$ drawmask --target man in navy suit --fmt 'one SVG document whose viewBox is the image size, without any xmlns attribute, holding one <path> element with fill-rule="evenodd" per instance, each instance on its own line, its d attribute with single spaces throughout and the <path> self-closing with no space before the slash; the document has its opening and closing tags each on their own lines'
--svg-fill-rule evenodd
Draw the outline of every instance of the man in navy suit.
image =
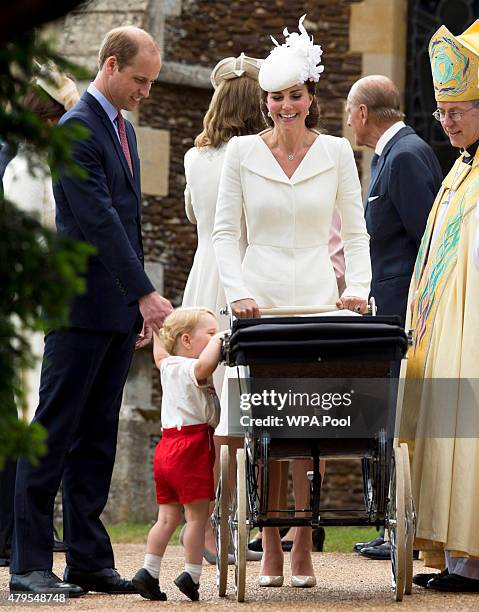
<svg viewBox="0 0 479 612">
<path fill-rule="evenodd" d="M 400 97 L 398 89 L 389 78 L 379 75 L 372 75 L 361 79 L 352 86 L 347 101 L 348 125 L 352 128 L 357 145 L 372 148 L 374 152 L 371 162 L 371 176 L 365 203 L 365 214 L 367 229 L 370 236 L 370 247 L 372 270 L 371 295 L 375 298 L 379 315 L 398 315 L 404 327 L 409 286 L 417 254 L 428 216 L 442 180 L 442 175 L 439 163 L 431 147 L 403 122 L 404 115 L 400 110 Z M 383 534 L 369 542 L 355 544 L 354 548 L 367 557 L 375 559 L 390 559 L 389 542 L 384 542 Z"/>
<path fill-rule="evenodd" d="M 372 269 L 371 295 L 375 298 L 379 315 L 399 315 L 404 326 L 409 285 L 421 239 L 424 232 L 428 215 L 442 180 L 442 175 L 439 163 L 431 147 L 416 134 L 414 130 L 403 122 L 404 115 L 400 110 L 400 97 L 398 89 L 388 77 L 378 75 L 361 78 L 352 86 L 347 101 L 348 124 L 353 130 L 357 145 L 364 145 L 374 150 L 371 166 L 371 177 L 365 204 L 365 214 L 367 229 L 370 236 L 370 246 Z"/>
<path fill-rule="evenodd" d="M 37 593 L 54 590 L 68 593 L 70 597 L 83 595 L 87 590 L 111 593 L 135 593 L 131 583 L 116 572 L 110 539 L 100 519 L 108 496 L 115 455 L 119 414 L 123 389 L 135 347 L 147 344 L 153 331 L 159 331 L 165 317 L 171 310 L 171 304 L 157 293 L 144 271 L 140 216 L 140 166 L 133 127 L 123 117 L 121 109 L 133 111 L 148 93 L 161 68 L 159 48 L 149 34 L 135 27 L 123 27 L 108 32 L 99 54 L 99 72 L 78 104 L 65 114 L 60 123 L 75 121 L 89 128 L 89 136 L 74 146 L 74 159 L 86 172 L 86 178 L 80 179 L 63 172 L 54 187 L 58 233 L 93 244 L 97 253 L 90 258 L 85 278 L 87 291 L 75 299 L 71 307 L 69 327 L 50 331 L 46 336 L 40 388 L 40 402 L 34 418 L 48 430 L 48 451 L 35 467 L 22 458 L 18 465 L 15 504 L 15 520 L 11 566 L 10 590 Z M 68 547 L 64 580 L 52 574 L 52 529 L 54 498 L 61 480 L 63 497 L 64 538 Z"/>
</svg>

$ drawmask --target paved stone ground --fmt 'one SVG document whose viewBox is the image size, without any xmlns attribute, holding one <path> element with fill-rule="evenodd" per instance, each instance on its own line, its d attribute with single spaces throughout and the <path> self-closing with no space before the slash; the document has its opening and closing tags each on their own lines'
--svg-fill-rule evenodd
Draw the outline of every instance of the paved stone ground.
<svg viewBox="0 0 479 612">
<path fill-rule="evenodd" d="M 258 588 L 255 581 L 259 571 L 259 563 L 248 563 L 246 601 L 241 605 L 234 600 L 233 574 L 230 568 L 228 597 L 221 599 L 217 596 L 215 584 L 215 567 L 206 565 L 202 576 L 201 589 L 201 601 L 197 603 L 189 602 L 177 589 L 172 581 L 183 567 L 182 549 L 175 545 L 168 549 L 163 562 L 161 583 L 168 596 L 168 602 L 162 603 L 145 600 L 136 595 L 122 596 L 112 596 L 90 593 L 79 599 L 72 600 L 65 606 L 37 606 L 42 611 L 65 609 L 74 610 L 121 610 L 144 609 L 157 610 L 162 607 L 169 611 L 196 610 L 264 610 L 270 611 L 281 610 L 307 611 L 320 610 L 405 610 L 436 612 L 440 610 L 473 611 L 479 610 L 479 594 L 456 595 L 433 593 L 415 586 L 411 596 L 406 596 L 402 603 L 393 602 L 390 592 L 390 563 L 363 559 L 354 553 L 315 553 L 313 557 L 318 584 L 314 589 L 298 589 L 287 586 L 280 588 Z M 115 545 L 116 564 L 120 572 L 130 578 L 142 564 L 144 549 L 143 544 Z M 6 591 L 8 583 L 8 570 L 0 567 L 0 590 Z M 54 571 L 61 576 L 64 556 L 56 554 Z M 416 562 L 415 571 L 421 571 L 421 562 Z M 16 605 L 9 608 L 33 609 L 29 607 Z M 289 572 L 285 577 L 285 584 L 289 584 Z M 284 558 L 288 563 L 288 554 Z"/>
</svg>

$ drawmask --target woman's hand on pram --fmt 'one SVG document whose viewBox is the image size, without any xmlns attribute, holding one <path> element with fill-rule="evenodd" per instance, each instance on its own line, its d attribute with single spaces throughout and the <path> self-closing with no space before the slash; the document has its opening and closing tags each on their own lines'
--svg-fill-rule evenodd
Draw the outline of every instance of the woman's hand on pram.
<svg viewBox="0 0 479 612">
<path fill-rule="evenodd" d="M 353 312 L 360 314 L 364 314 L 368 312 L 368 305 L 366 300 L 355 296 L 343 296 L 337 300 L 336 305 L 338 309 L 347 309 Z"/>
<path fill-rule="evenodd" d="M 259 318 L 260 314 L 258 305 L 254 299 L 250 298 L 245 298 L 247 299 L 242 299 L 232 302 L 231 305 L 232 312 L 235 317 L 239 319 L 244 318 Z"/>
</svg>

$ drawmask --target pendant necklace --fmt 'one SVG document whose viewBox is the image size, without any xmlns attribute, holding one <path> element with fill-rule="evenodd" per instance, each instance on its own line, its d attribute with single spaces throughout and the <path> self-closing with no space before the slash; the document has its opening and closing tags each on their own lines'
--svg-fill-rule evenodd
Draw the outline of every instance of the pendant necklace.
<svg viewBox="0 0 479 612">
<path fill-rule="evenodd" d="M 292 161 L 294 158 L 294 154 L 290 153 L 291 154 L 287 154 L 287 157 L 289 161 Z"/>
</svg>

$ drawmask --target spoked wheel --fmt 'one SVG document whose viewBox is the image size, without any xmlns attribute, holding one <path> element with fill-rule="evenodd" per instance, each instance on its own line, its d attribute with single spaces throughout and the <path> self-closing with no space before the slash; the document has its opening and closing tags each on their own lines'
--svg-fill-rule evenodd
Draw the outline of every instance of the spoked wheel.
<svg viewBox="0 0 479 612">
<path fill-rule="evenodd" d="M 385 430 L 381 429 L 378 434 L 377 443 L 377 455 L 373 463 L 374 476 L 373 480 L 375 484 L 375 511 L 382 516 L 386 509 L 387 487 L 388 464 L 387 451 L 387 435 Z"/>
<path fill-rule="evenodd" d="M 216 580 L 219 597 L 225 597 L 227 587 L 228 567 L 229 524 L 229 449 L 227 445 L 222 445 L 220 451 L 220 473 L 217 488 L 215 508 L 213 516 L 213 528 L 215 533 L 216 551 Z"/>
<path fill-rule="evenodd" d="M 238 602 L 243 602 L 245 597 L 246 569 L 247 532 L 247 505 L 246 494 L 247 490 L 246 483 L 245 454 L 244 449 L 237 449 L 237 471 L 235 515 L 233 519 L 232 530 L 234 548 L 235 566 L 235 582 L 236 598 Z"/>
<path fill-rule="evenodd" d="M 404 465 L 403 452 L 398 446 L 393 449 L 393 454 L 391 462 L 391 471 L 389 495 L 389 502 L 387 522 L 391 547 L 391 569 L 392 587 L 396 601 L 402 601 L 405 590 L 406 548 L 406 526 L 405 503 L 405 482 L 404 473 L 405 469 Z"/>
<path fill-rule="evenodd" d="M 415 513 L 412 495 L 410 469 L 408 447 L 406 443 L 399 444 L 403 455 L 404 467 L 405 501 L 406 525 L 406 539 L 405 562 L 405 594 L 411 595 L 412 590 L 413 562 L 413 545 L 415 534 Z"/>
</svg>

